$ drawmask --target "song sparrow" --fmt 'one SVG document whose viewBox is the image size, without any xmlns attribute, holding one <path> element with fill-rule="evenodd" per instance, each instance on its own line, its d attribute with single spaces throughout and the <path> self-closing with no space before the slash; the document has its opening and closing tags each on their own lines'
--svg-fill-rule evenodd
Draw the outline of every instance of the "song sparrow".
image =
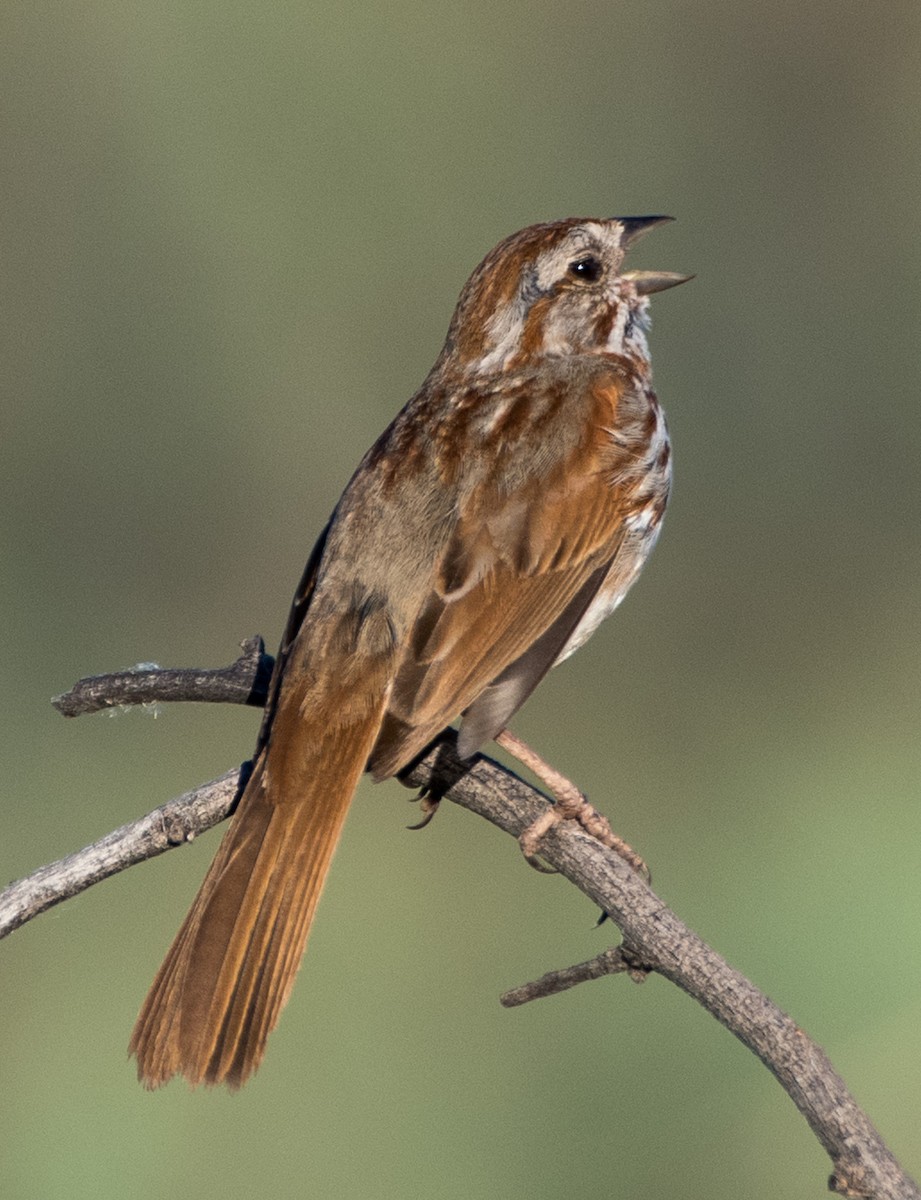
<svg viewBox="0 0 921 1200">
<path fill-rule="evenodd" d="M 442 350 L 426 381 L 360 463 L 308 561 L 280 647 L 253 770 L 223 843 L 140 1011 L 131 1042 L 141 1080 L 153 1088 L 180 1072 L 192 1083 L 241 1085 L 263 1059 L 267 1039 L 291 990 L 324 880 L 357 782 L 367 768 L 378 781 L 395 774 L 461 713 L 458 751 L 465 758 L 498 734 L 549 669 L 577 649 L 623 598 L 655 543 L 670 489 L 670 450 L 665 421 L 652 389 L 646 336 L 648 295 L 683 282 L 686 275 L 620 269 L 627 247 L 666 217 L 566 220 L 529 227 L 500 243 L 475 270 L 460 297 Z"/>
</svg>

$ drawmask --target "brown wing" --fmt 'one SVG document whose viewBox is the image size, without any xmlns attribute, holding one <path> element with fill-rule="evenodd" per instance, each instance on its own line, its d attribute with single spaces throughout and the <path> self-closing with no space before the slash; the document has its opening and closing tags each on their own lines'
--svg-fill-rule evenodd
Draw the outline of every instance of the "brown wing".
<svg viewBox="0 0 921 1200">
<path fill-rule="evenodd" d="M 331 520 L 321 533 L 310 554 L 294 597 L 276 657 L 255 752 L 254 759 L 258 758 L 267 743 L 277 707 L 280 684 L 294 645 L 313 596 L 317 575 L 331 524 Z"/>
<path fill-rule="evenodd" d="M 463 502 L 463 510 L 436 570 L 433 589 L 419 611 L 397 675 L 385 719 L 369 765 L 376 779 L 389 777 L 409 761 L 459 713 L 468 710 L 459 745 L 465 757 L 498 732 L 550 668 L 606 576 L 622 544 L 633 479 L 617 472 L 617 447 L 610 435 L 626 386 L 622 376 L 610 374 L 591 388 L 590 403 L 581 407 L 582 436 L 573 441 L 549 469 L 503 487 L 501 478 L 484 480 Z"/>
</svg>

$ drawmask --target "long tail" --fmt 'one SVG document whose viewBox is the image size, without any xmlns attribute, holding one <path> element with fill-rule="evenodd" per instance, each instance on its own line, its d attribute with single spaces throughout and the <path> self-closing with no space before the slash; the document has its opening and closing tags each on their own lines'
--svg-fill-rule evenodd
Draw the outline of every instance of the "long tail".
<svg viewBox="0 0 921 1200">
<path fill-rule="evenodd" d="M 369 670 L 377 685 L 369 688 L 365 672 L 358 702 L 348 667 L 317 696 L 296 687 L 280 701 L 267 750 L 260 758 L 197 897 L 159 971 L 137 1019 L 128 1050 L 137 1056 L 139 1080 L 154 1089 L 179 1072 L 191 1083 L 242 1085 L 263 1059 L 267 1039 L 287 999 L 298 970 L 315 910 L 354 792 L 379 730 L 385 702 L 387 671 Z"/>
</svg>

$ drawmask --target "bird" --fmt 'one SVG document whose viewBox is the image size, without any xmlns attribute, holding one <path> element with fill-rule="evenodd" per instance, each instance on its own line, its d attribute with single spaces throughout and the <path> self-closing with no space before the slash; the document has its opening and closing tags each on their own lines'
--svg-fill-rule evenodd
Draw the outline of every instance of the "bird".
<svg viewBox="0 0 921 1200">
<path fill-rule="evenodd" d="M 666 420 L 652 387 L 648 342 L 649 296 L 692 278 L 672 272 L 621 269 L 627 252 L 644 234 L 672 218 L 658 217 L 570 218 L 530 226 L 504 239 L 479 263 L 460 294 L 443 347 L 422 385 L 361 460 L 309 557 L 281 640 L 251 773 L 206 878 L 144 1001 L 129 1044 L 142 1084 L 155 1089 L 179 1073 L 191 1084 L 241 1086 L 264 1059 L 267 1041 L 290 994 L 321 893 L 359 778 L 368 770 L 376 782 L 396 775 L 458 716 L 457 753 L 465 760 L 500 733 L 550 668 L 577 650 L 625 597 L 657 540 L 671 485 L 671 450 Z"/>
</svg>

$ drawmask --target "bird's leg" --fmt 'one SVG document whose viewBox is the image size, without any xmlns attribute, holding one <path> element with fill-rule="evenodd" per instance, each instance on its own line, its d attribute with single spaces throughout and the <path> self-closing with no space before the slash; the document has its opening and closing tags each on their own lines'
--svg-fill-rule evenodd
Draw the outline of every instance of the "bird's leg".
<svg viewBox="0 0 921 1200">
<path fill-rule="evenodd" d="M 537 858 L 541 840 L 554 824 L 564 820 L 576 820 L 587 832 L 612 849 L 649 882 L 650 872 L 645 862 L 624 840 L 614 833 L 607 819 L 592 806 L 575 784 L 548 763 L 530 747 L 506 728 L 494 740 L 537 776 L 548 789 L 556 803 L 523 831 L 519 838 L 521 848 L 528 862 L 538 870 L 544 870 Z"/>
</svg>

